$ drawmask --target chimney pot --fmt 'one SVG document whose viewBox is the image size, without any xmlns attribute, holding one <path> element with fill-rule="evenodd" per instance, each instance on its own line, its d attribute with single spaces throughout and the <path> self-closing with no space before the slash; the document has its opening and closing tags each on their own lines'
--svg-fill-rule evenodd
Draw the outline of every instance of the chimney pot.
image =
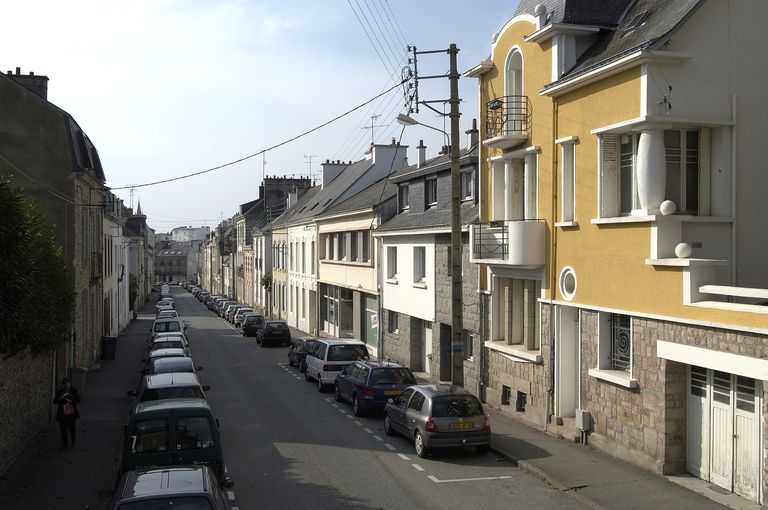
<svg viewBox="0 0 768 510">
<path fill-rule="evenodd" d="M 20 71 L 20 67 L 16 67 L 15 75 L 16 73 L 16 75 L 20 75 L 21 74 Z"/>
<path fill-rule="evenodd" d="M 396 139 L 393 137 L 391 140 L 391 142 L 393 146 L 396 145 Z"/>
<path fill-rule="evenodd" d="M 420 140 L 419 146 L 417 146 L 418 156 L 417 168 L 421 168 L 424 164 L 426 160 L 426 147 L 424 144 L 423 140 Z"/>
</svg>

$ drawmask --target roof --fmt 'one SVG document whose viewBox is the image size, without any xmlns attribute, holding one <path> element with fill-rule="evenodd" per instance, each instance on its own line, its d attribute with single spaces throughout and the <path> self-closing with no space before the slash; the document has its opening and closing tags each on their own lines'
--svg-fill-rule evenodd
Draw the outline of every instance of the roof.
<svg viewBox="0 0 768 510">
<path fill-rule="evenodd" d="M 264 226 L 264 229 L 257 229 L 260 230 L 265 230 L 274 226 L 279 226 L 287 224 L 295 215 L 304 210 L 304 207 L 308 204 L 313 201 L 317 194 L 322 190 L 322 186 L 317 185 L 309 189 L 300 196 L 295 204 L 278 217 L 270 224 Z"/>
<path fill-rule="evenodd" d="M 376 229 L 376 233 L 399 231 L 408 231 L 430 229 L 442 229 L 451 227 L 451 209 L 430 208 L 422 212 L 412 212 L 397 214 Z M 479 217 L 478 212 L 478 206 L 471 201 L 465 201 L 460 206 L 460 221 L 461 225 L 469 225 L 477 222 Z"/>
<path fill-rule="evenodd" d="M 657 49 L 681 26 L 702 2 L 702 0 L 677 0 L 673 2 L 661 2 L 657 0 L 637 0 L 626 10 L 617 15 L 618 9 L 608 9 L 605 13 L 615 17 L 612 23 L 604 23 L 612 28 L 600 30 L 595 41 L 578 59 L 575 65 L 558 80 L 545 86 L 545 90 L 612 62 L 637 51 Z M 594 0 L 580 0 L 584 4 L 592 4 Z M 625 4 L 625 0 L 620 0 L 616 4 Z M 525 4 L 531 2 L 524 0 Z"/>
<path fill-rule="evenodd" d="M 203 465 L 195 466 L 168 466 L 160 468 L 155 468 L 127 472 L 124 476 L 124 484 L 120 496 L 124 499 L 145 497 L 155 495 L 207 493 L 211 482 L 211 469 Z"/>
<path fill-rule="evenodd" d="M 329 208 L 322 214 L 318 216 L 321 218 L 327 216 L 353 212 L 375 210 L 378 204 L 382 203 L 394 197 L 397 193 L 397 185 L 393 183 L 391 177 L 388 179 L 382 179 L 375 183 L 348 199 L 341 202 L 337 205 Z"/>
<path fill-rule="evenodd" d="M 136 405 L 134 416 L 145 412 L 163 411 L 171 409 L 204 409 L 210 411 L 210 407 L 207 401 L 203 399 L 193 398 L 177 398 L 173 399 L 167 399 L 141 402 Z"/>
<path fill-rule="evenodd" d="M 520 0 L 515 16 L 522 14 L 535 15 L 535 7 L 540 4 L 545 5 L 548 15 L 548 22 L 597 26 L 608 26 L 615 25 L 632 0 Z"/>
</svg>

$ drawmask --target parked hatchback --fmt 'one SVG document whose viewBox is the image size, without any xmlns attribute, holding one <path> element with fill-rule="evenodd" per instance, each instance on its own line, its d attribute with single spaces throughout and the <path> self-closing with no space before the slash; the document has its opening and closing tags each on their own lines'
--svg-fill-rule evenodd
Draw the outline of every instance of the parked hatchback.
<svg viewBox="0 0 768 510">
<path fill-rule="evenodd" d="M 414 441 L 415 451 L 419 457 L 426 457 L 432 449 L 472 446 L 480 453 L 485 453 L 490 449 L 491 431 L 489 416 L 485 414 L 478 398 L 462 388 L 454 388 L 448 385 L 418 385 L 407 388 L 395 398 L 390 400 L 385 407 L 385 415 L 384 428 L 387 435 L 401 434 Z"/>
<path fill-rule="evenodd" d="M 253 308 L 246 306 L 239 308 L 235 314 L 232 322 L 236 327 L 240 327 L 242 320 L 243 315 L 247 313 L 253 313 Z"/>
<path fill-rule="evenodd" d="M 369 355 L 365 343 L 358 340 L 318 339 L 306 357 L 306 364 L 305 379 L 309 381 L 316 380 L 320 392 L 324 391 L 325 386 L 334 384 L 337 375 L 347 366 L 360 359 L 368 359 Z"/>
<path fill-rule="evenodd" d="M 125 392 L 127 395 L 136 397 L 138 403 L 142 402 L 180 398 L 194 398 L 205 399 L 204 391 L 209 391 L 210 387 L 206 385 L 201 385 L 195 373 L 164 373 L 163 374 L 145 375 L 142 379 L 137 390 Z"/>
<path fill-rule="evenodd" d="M 125 473 L 119 481 L 110 508 L 112 510 L 128 510 L 168 508 L 216 510 L 227 510 L 231 509 L 228 499 L 223 490 L 235 486 L 231 481 L 220 483 L 211 469 L 204 465 L 189 465 L 149 469 L 133 470 Z"/>
<path fill-rule="evenodd" d="M 241 319 L 242 323 L 242 336 L 256 336 L 258 332 L 263 326 L 265 322 L 265 319 L 263 315 L 251 312 L 245 314 Z"/>
<path fill-rule="evenodd" d="M 399 364 L 390 362 L 376 363 L 369 361 L 358 361 L 348 366 L 337 376 L 335 383 L 335 397 L 337 402 L 346 401 L 352 403 L 354 416 L 360 416 L 370 411 L 382 411 L 386 405 L 388 400 L 398 395 L 406 388 L 418 383 L 410 369 Z"/>
<path fill-rule="evenodd" d="M 266 321 L 263 327 L 258 330 L 257 335 L 257 343 L 264 347 L 278 345 L 291 346 L 291 335 L 290 330 L 286 322 L 282 321 Z"/>
<path fill-rule="evenodd" d="M 297 366 L 300 372 L 303 373 L 306 371 L 306 358 L 307 354 L 312 348 L 317 339 L 313 337 L 303 337 L 305 338 L 300 338 L 288 349 L 288 356 L 289 366 Z"/>
</svg>

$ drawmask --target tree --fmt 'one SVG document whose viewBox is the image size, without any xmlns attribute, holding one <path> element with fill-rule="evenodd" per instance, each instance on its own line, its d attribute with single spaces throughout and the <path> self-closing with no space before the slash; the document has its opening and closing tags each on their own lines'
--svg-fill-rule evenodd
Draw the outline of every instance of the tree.
<svg viewBox="0 0 768 510">
<path fill-rule="evenodd" d="M 30 346 L 35 353 L 55 348 L 66 339 L 72 316 L 73 294 L 68 274 L 67 264 L 62 247 L 57 241 L 54 227 L 46 221 L 34 202 L 25 198 L 21 190 L 13 185 L 11 176 L 0 175 L 0 232 L 0 286 L 0 353 L 10 356 Z"/>
</svg>

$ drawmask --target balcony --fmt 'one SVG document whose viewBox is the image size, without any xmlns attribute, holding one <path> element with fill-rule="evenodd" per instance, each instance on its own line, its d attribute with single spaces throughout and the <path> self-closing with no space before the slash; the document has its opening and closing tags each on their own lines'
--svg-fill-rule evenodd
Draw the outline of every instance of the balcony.
<svg viewBox="0 0 768 510">
<path fill-rule="evenodd" d="M 484 144 L 489 147 L 500 149 L 508 149 L 516 147 L 526 142 L 530 136 L 531 124 L 531 105 L 527 96 L 503 96 L 485 103 L 485 121 Z"/>
<path fill-rule="evenodd" d="M 541 267 L 545 264 L 546 242 L 546 221 L 537 219 L 527 220 L 504 220 L 496 221 L 486 224 L 472 225 L 470 232 L 470 242 L 471 248 L 470 261 L 474 263 L 480 263 L 492 265 L 512 266 L 524 269 L 533 269 Z"/>
</svg>

